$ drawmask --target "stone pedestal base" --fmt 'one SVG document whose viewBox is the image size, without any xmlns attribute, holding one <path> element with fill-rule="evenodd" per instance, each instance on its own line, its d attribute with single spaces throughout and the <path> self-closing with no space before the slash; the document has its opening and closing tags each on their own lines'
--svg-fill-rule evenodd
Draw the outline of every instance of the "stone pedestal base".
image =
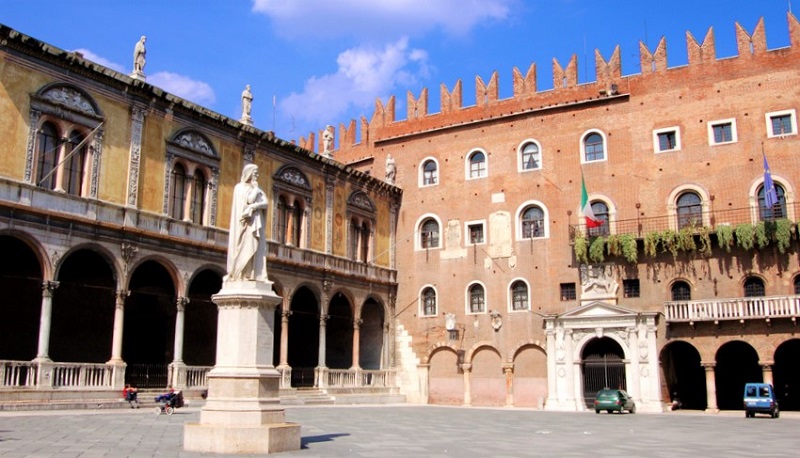
<svg viewBox="0 0 800 458">
<path fill-rule="evenodd" d="M 284 423 L 256 426 L 220 425 L 211 425 L 192 423 L 186 423 L 184 430 L 184 449 L 188 451 L 223 454 L 264 454 L 298 450 L 301 448 L 300 424 Z"/>
</svg>

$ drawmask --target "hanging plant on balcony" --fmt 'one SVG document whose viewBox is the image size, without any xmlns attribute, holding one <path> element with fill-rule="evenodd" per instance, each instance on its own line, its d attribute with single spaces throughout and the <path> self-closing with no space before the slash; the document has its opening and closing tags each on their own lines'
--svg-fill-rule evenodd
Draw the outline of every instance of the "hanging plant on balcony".
<svg viewBox="0 0 800 458">
<path fill-rule="evenodd" d="M 678 233 L 676 242 L 679 249 L 686 252 L 695 251 L 697 247 L 694 237 L 695 231 L 695 227 L 692 225 L 682 228 Z"/>
<path fill-rule="evenodd" d="M 617 235 L 612 234 L 608 235 L 605 241 L 606 246 L 606 250 L 609 256 L 617 256 L 621 253 L 618 237 Z"/>
<path fill-rule="evenodd" d="M 589 259 L 594 262 L 600 262 L 604 261 L 605 257 L 605 241 L 604 237 L 600 236 L 594 239 L 591 243 L 589 250 Z"/>
<path fill-rule="evenodd" d="M 767 222 L 763 221 L 759 221 L 755 226 L 754 231 L 754 238 L 757 245 L 759 249 L 762 249 L 769 245 L 770 239 L 771 238 L 769 233 L 770 232 Z M 771 224 L 768 225 L 771 226 Z"/>
<path fill-rule="evenodd" d="M 793 224 L 787 219 L 783 218 L 775 221 L 775 226 L 774 237 L 777 243 L 777 247 L 781 254 L 784 254 L 789 247 L 791 243 Z"/>
<path fill-rule="evenodd" d="M 635 237 L 631 234 L 623 234 L 618 237 L 621 248 L 622 254 L 628 262 L 632 263 L 636 263 L 638 259 L 638 254 L 637 241 Z"/>
<path fill-rule="evenodd" d="M 736 237 L 736 241 L 738 246 L 746 250 L 752 249 L 755 243 L 755 227 L 751 224 L 747 223 L 743 223 L 736 226 L 734 230 Z"/>
<path fill-rule="evenodd" d="M 719 247 L 729 253 L 733 244 L 733 230 L 731 226 L 726 224 L 727 225 L 721 225 L 716 228 L 717 239 Z"/>
<path fill-rule="evenodd" d="M 574 239 L 574 251 L 576 260 L 580 263 L 588 264 L 588 249 L 589 245 L 588 241 L 586 237 L 583 233 L 578 233 Z"/>
<path fill-rule="evenodd" d="M 651 257 L 656 257 L 657 253 L 658 244 L 660 239 L 660 234 L 657 232 L 651 232 L 644 235 L 644 255 Z"/>
<path fill-rule="evenodd" d="M 698 251 L 702 257 L 710 257 L 712 254 L 712 244 L 710 238 L 710 229 L 705 226 L 700 226 L 697 231 L 699 236 L 699 244 Z"/>
<path fill-rule="evenodd" d="M 678 232 L 669 229 L 664 231 L 660 233 L 660 241 L 664 252 L 668 251 L 672 253 L 673 257 L 677 257 L 678 252 L 679 248 L 679 244 L 678 240 L 679 236 Z"/>
</svg>

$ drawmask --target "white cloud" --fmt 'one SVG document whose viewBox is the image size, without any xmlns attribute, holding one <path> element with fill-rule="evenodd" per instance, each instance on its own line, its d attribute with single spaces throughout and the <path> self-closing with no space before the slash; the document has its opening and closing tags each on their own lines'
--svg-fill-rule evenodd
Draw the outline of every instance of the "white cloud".
<svg viewBox="0 0 800 458">
<path fill-rule="evenodd" d="M 201 81 L 194 80 L 186 76 L 170 72 L 162 71 L 151 75 L 147 75 L 147 82 L 166 91 L 201 105 L 209 105 L 214 103 L 216 99 L 215 93 L 209 84 Z"/>
<path fill-rule="evenodd" d="M 413 35 L 441 27 L 450 34 L 464 34 L 474 26 L 488 20 L 502 20 L 508 18 L 512 8 L 520 0 L 301 0 L 253 0 L 253 11 L 271 17 L 278 32 L 286 36 L 376 36 L 381 37 L 405 35 Z"/>
<path fill-rule="evenodd" d="M 124 73 L 126 72 L 124 66 L 110 61 L 98 55 L 87 49 L 82 48 L 71 51 L 80 54 L 86 59 L 101 65 L 109 68 L 118 72 Z"/>
<path fill-rule="evenodd" d="M 376 97 L 386 95 L 399 86 L 411 85 L 419 80 L 428 76 L 428 55 L 423 49 L 409 49 L 408 38 L 403 38 L 386 46 L 381 50 L 365 46 L 346 50 L 337 57 L 338 69 L 336 73 L 311 78 L 306 82 L 302 93 L 293 93 L 279 103 L 282 111 L 296 119 L 307 121 L 321 125 L 330 124 L 351 108 L 369 108 L 374 102 Z"/>
</svg>

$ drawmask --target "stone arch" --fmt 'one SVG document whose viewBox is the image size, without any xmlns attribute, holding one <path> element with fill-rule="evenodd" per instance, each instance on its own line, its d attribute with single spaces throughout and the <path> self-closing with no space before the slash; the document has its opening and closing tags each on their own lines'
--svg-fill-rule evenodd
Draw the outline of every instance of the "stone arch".
<svg viewBox="0 0 800 458">
<path fill-rule="evenodd" d="M 387 315 L 384 305 L 374 297 L 368 296 L 359 308 L 359 312 L 356 318 L 360 321 L 359 332 L 359 366 L 364 369 L 373 370 L 381 369 L 387 361 L 386 352 L 388 344 L 384 330 Z"/>
<path fill-rule="evenodd" d="M 8 236 L 18 240 L 29 248 L 33 252 L 37 259 L 41 268 L 41 275 L 44 280 L 52 280 L 55 275 L 55 270 L 52 261 L 45 248 L 36 238 L 25 232 L 14 229 L 6 229 L 4 230 L 0 230 L 0 237 Z"/>
<path fill-rule="evenodd" d="M 700 197 L 702 210 L 701 216 L 703 225 L 710 227 L 710 206 L 711 201 L 709 192 L 705 187 L 698 183 L 684 183 L 673 188 L 667 198 L 666 204 L 669 224 L 669 228 L 673 230 L 678 230 L 678 209 L 677 202 L 679 197 L 686 192 L 691 192 L 695 193 Z"/>
<path fill-rule="evenodd" d="M 631 350 L 626 341 L 621 338 L 614 332 L 605 332 L 599 333 L 596 331 L 595 333 L 591 333 L 581 337 L 574 347 L 575 362 L 581 362 L 581 356 L 585 349 L 585 346 L 591 341 L 596 338 L 608 337 L 615 341 L 621 348 L 624 354 L 623 359 L 627 360 L 631 360 Z"/>
<path fill-rule="evenodd" d="M 356 306 L 352 293 L 346 289 L 338 289 L 331 294 L 326 315 L 326 331 L 325 335 L 326 361 L 327 366 L 333 369 L 347 369 L 353 366 L 353 348 L 355 313 Z"/>
<path fill-rule="evenodd" d="M 82 243 L 71 247 L 59 257 L 54 266 L 54 278 L 58 278 L 64 261 L 72 254 L 81 250 L 89 250 L 98 254 L 109 266 L 112 270 L 117 287 L 121 287 L 121 283 L 124 275 L 119 274 L 125 270 L 122 264 L 122 259 L 103 246 L 95 243 Z"/>
<path fill-rule="evenodd" d="M 800 339 L 797 338 L 785 339 L 775 350 L 774 355 L 773 377 L 776 393 L 779 403 L 780 409 L 784 411 L 795 411 L 800 410 L 800 367 L 797 363 L 800 358 Z"/>
<path fill-rule="evenodd" d="M 669 394 L 669 400 L 673 402 L 679 401 L 684 409 L 705 410 L 707 406 L 707 391 L 705 375 L 705 371 L 701 364 L 702 358 L 700 351 L 692 344 L 683 340 L 675 340 L 665 344 L 660 353 L 659 360 L 663 374 L 663 382 Z"/>
<path fill-rule="evenodd" d="M 301 282 L 294 290 L 289 301 L 289 310 L 288 345 L 287 363 L 292 367 L 291 378 L 291 387 L 297 387 L 314 386 L 315 369 L 320 363 L 320 330 L 321 312 L 323 306 L 320 302 L 319 292 L 309 282 Z"/>
<path fill-rule="evenodd" d="M 187 289 L 183 295 L 190 300 L 185 306 L 184 329 L 183 359 L 188 366 L 213 366 L 216 361 L 216 348 L 218 321 L 218 307 L 210 297 L 219 292 L 223 284 L 224 270 L 213 264 L 207 264 L 197 268 L 187 282 Z"/>
<path fill-rule="evenodd" d="M 475 346 L 470 352 L 469 362 L 471 363 L 470 380 L 471 405 L 500 406 L 506 404 L 507 387 L 503 367 L 504 360 L 500 351 L 493 344 L 486 343 Z"/>
<path fill-rule="evenodd" d="M 55 82 L 44 85 L 36 93 L 36 97 L 55 105 L 61 105 L 75 111 L 85 114 L 97 117 L 103 117 L 103 114 L 94 98 L 81 88 L 72 84 L 61 82 Z"/>
<path fill-rule="evenodd" d="M 129 289 L 130 282 L 134 272 L 142 265 L 150 261 L 155 262 L 163 267 L 171 278 L 176 296 L 179 292 L 186 291 L 187 286 L 178 269 L 172 261 L 160 254 L 149 254 L 137 259 L 127 267 L 127 277 L 125 280 L 125 284 L 121 287 L 124 289 Z"/>
<path fill-rule="evenodd" d="M 548 395 L 547 376 L 547 353 L 537 342 L 529 342 L 521 343 L 513 352 L 513 395 L 514 405 L 518 407 L 530 407 L 543 408 L 544 402 Z"/>
<path fill-rule="evenodd" d="M 721 345 L 717 350 L 715 357 L 716 362 L 715 373 L 717 400 L 717 405 L 720 410 L 741 410 L 745 382 L 763 382 L 763 374 L 759 362 L 759 356 L 757 350 L 750 343 L 743 340 L 731 340 Z"/>
<path fill-rule="evenodd" d="M 464 401 L 464 378 L 461 369 L 461 356 L 458 350 L 446 344 L 437 344 L 432 347 L 428 357 L 429 372 L 428 381 L 428 400 L 430 404 L 453 405 L 461 405 Z"/>
</svg>

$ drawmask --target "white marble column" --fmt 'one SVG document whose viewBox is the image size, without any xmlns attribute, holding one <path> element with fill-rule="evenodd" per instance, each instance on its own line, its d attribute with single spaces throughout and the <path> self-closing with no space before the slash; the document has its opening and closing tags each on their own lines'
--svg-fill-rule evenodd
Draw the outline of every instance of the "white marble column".
<svg viewBox="0 0 800 458">
<path fill-rule="evenodd" d="M 122 363 L 122 356 L 123 332 L 124 326 L 124 312 L 125 300 L 130 294 L 130 290 L 117 290 L 115 294 L 115 308 L 113 330 L 111 359 L 108 363 Z"/>
<path fill-rule="evenodd" d="M 40 318 L 40 325 L 38 339 L 38 345 L 36 361 L 45 362 L 50 361 L 49 354 L 49 341 L 51 329 L 52 317 L 52 300 L 54 290 L 59 286 L 59 282 L 55 281 L 44 281 L 42 284 L 42 296 Z"/>
<path fill-rule="evenodd" d="M 545 409 L 548 410 L 557 408 L 558 399 L 557 395 L 556 376 L 557 376 L 555 331 L 552 329 L 545 330 L 546 340 L 547 370 L 547 386 L 548 390 L 547 399 L 545 403 Z"/>
<path fill-rule="evenodd" d="M 321 315 L 319 323 L 319 333 L 318 368 L 323 369 L 327 367 L 326 364 L 326 323 L 330 316 L 327 315 Z"/>
<path fill-rule="evenodd" d="M 284 308 L 281 311 L 281 337 L 279 355 L 279 368 L 288 368 L 288 358 L 289 326 L 289 318 L 293 312 Z M 284 306 L 286 306 L 287 301 L 284 299 Z"/>
<path fill-rule="evenodd" d="M 463 371 L 464 393 L 464 397 L 463 406 L 471 406 L 471 372 L 472 364 L 468 363 L 463 363 L 461 366 Z"/>
<path fill-rule="evenodd" d="M 719 410 L 717 405 L 716 392 L 715 369 L 716 362 L 701 362 L 701 366 L 705 369 L 706 379 L 706 384 L 707 406 L 706 411 L 712 412 L 716 412 Z"/>
<path fill-rule="evenodd" d="M 173 363 L 183 363 L 183 348 L 184 340 L 185 318 L 185 310 L 190 301 L 188 297 L 178 297 L 176 301 L 176 312 L 174 347 L 174 352 Z"/>
<path fill-rule="evenodd" d="M 356 319 L 353 324 L 352 363 L 351 370 L 355 370 L 360 369 L 360 326 L 362 323 L 362 319 Z"/>
</svg>

